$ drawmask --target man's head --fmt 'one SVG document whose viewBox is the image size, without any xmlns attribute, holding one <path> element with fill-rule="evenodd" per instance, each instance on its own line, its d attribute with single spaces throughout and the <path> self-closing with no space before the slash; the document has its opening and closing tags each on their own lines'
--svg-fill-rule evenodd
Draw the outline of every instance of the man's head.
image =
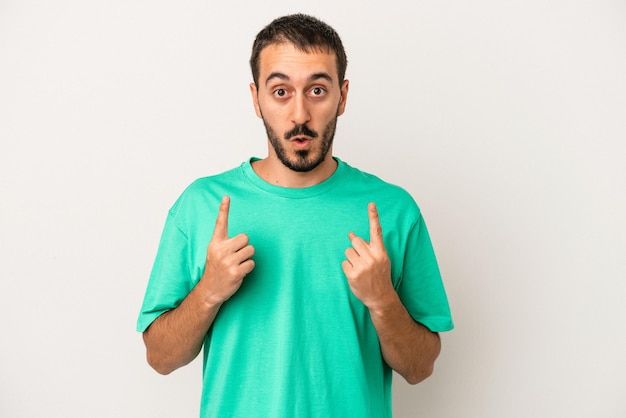
<svg viewBox="0 0 626 418">
<path fill-rule="evenodd" d="M 337 118 L 344 111 L 349 82 L 345 80 L 346 56 L 340 39 L 334 30 L 320 20 L 304 15 L 294 15 L 276 19 L 257 35 L 250 60 L 254 81 L 250 86 L 256 113 L 264 121 L 270 146 L 270 161 L 279 161 L 286 167 L 297 172 L 309 172 L 321 165 L 328 167 L 332 162 L 332 147 Z"/>
</svg>

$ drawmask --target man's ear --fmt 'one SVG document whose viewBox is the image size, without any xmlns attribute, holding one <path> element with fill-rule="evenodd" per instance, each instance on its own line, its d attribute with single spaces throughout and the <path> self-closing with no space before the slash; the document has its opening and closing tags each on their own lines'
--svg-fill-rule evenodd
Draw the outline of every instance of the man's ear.
<svg viewBox="0 0 626 418">
<path fill-rule="evenodd" d="M 258 91 L 255 83 L 253 82 L 254 83 L 250 83 L 250 90 L 252 97 L 253 103 L 255 110 L 257 116 L 262 119 L 262 114 L 259 106 L 258 99 Z"/>
<path fill-rule="evenodd" d="M 342 115 L 344 113 L 347 100 L 348 93 L 349 87 L 349 81 L 345 79 L 341 87 L 340 97 L 337 115 L 338 116 Z"/>
</svg>

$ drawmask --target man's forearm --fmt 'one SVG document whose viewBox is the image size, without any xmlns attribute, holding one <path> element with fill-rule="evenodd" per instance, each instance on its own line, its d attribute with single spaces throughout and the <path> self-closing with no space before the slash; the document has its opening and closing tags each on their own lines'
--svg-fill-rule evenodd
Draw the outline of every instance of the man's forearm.
<svg viewBox="0 0 626 418">
<path fill-rule="evenodd" d="M 147 350 L 148 363 L 159 373 L 166 374 L 192 361 L 200 352 L 204 339 L 222 304 L 238 290 L 245 276 L 253 270 L 255 263 L 251 258 L 254 254 L 254 247 L 249 244 L 248 236 L 242 233 L 232 238 L 228 238 L 228 217 L 230 205 L 230 197 L 224 196 L 221 202 L 212 238 L 207 248 L 207 254 L 204 272 L 200 281 L 177 308 L 163 314 L 153 322 L 144 333 L 144 340 Z"/>
<path fill-rule="evenodd" d="M 392 284 L 391 277 L 391 264 L 385 246 L 378 211 L 374 202 L 367 205 L 370 227 L 370 243 L 351 232 L 348 235 L 352 246 L 345 251 L 346 260 L 341 264 L 352 292 L 368 309 L 379 338 L 383 356 L 388 365 L 403 376 L 409 383 L 416 384 L 428 377 L 432 372 L 435 360 L 440 352 L 440 341 L 438 336 L 413 320 L 402 303 Z"/>
<path fill-rule="evenodd" d="M 190 293 L 176 309 L 166 312 L 157 318 L 143 334 L 144 341 L 147 349 L 147 360 L 151 367 L 161 374 L 167 374 L 191 362 L 201 350 L 204 339 L 218 312 L 221 305 L 207 305 L 202 299 L 197 288 Z"/>
<path fill-rule="evenodd" d="M 422 325 L 414 321 L 398 297 L 394 292 L 395 297 L 377 309 L 370 309 L 370 315 L 379 338 L 383 357 L 389 366 L 401 375 L 411 384 L 417 384 L 431 375 L 434 367 L 434 363 L 439 354 L 441 345 L 438 334 L 432 332 Z"/>
</svg>

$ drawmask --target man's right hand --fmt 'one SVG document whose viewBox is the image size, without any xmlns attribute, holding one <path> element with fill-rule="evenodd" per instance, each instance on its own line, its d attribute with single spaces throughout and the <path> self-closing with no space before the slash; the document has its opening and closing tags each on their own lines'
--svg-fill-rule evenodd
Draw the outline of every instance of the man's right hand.
<svg viewBox="0 0 626 418">
<path fill-rule="evenodd" d="M 205 268 L 200 284 L 203 290 L 205 302 L 210 305 L 219 305 L 231 297 L 240 287 L 244 277 L 254 269 L 255 263 L 251 258 L 254 254 L 255 250 L 253 246 L 249 244 L 249 239 L 247 235 L 242 233 L 232 238 L 228 238 L 228 220 L 230 201 L 229 196 L 224 196 L 220 206 L 212 238 L 208 246 Z"/>
</svg>

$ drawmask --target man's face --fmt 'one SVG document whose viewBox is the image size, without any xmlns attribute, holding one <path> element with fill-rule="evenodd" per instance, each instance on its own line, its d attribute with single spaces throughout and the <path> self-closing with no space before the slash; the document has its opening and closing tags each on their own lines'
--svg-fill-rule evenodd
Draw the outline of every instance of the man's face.
<svg viewBox="0 0 626 418">
<path fill-rule="evenodd" d="M 258 85 L 251 84 L 251 90 L 257 115 L 263 120 L 271 146 L 269 158 L 276 158 L 284 165 L 293 171 L 306 172 L 313 170 L 323 162 L 332 159 L 332 145 L 338 116 L 344 112 L 348 88 L 348 81 L 339 84 L 335 54 L 315 51 L 307 53 L 299 50 L 289 43 L 270 45 L 262 50 L 260 57 Z"/>
</svg>

